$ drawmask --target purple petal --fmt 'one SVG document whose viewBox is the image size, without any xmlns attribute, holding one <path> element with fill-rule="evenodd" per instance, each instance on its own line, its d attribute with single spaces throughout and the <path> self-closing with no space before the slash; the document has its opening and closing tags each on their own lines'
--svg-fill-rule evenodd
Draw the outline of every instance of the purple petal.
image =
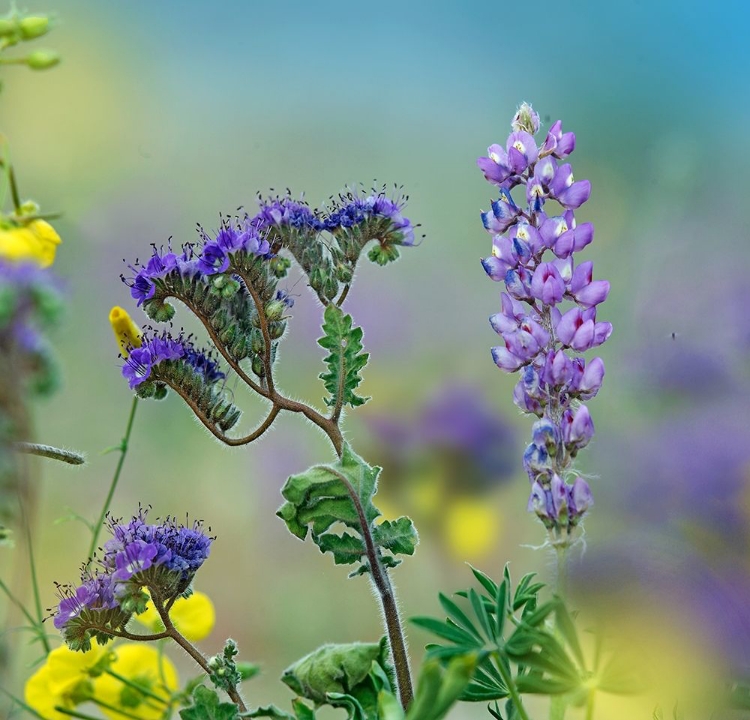
<svg viewBox="0 0 750 720">
<path fill-rule="evenodd" d="M 513 372 L 521 366 L 522 362 L 519 358 L 510 353 L 506 347 L 502 346 L 503 347 L 495 347 L 491 348 L 491 354 L 496 365 L 500 368 L 508 372 Z"/>
</svg>

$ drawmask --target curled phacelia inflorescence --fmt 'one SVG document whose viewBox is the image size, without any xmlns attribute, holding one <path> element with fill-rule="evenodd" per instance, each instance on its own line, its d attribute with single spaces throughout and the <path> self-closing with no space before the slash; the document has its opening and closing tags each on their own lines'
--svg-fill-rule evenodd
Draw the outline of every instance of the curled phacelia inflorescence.
<svg viewBox="0 0 750 720">
<path fill-rule="evenodd" d="M 588 483 L 573 470 L 573 458 L 592 438 L 595 429 L 585 401 L 595 396 L 603 383 L 604 365 L 600 357 L 587 362 L 581 354 L 606 342 L 612 331 L 611 323 L 597 321 L 597 306 L 608 297 L 609 282 L 593 279 L 593 262 L 576 263 L 575 255 L 593 241 L 593 224 L 576 222 L 574 213 L 589 197 L 591 189 L 589 180 L 574 180 L 570 163 L 561 162 L 575 149 L 575 133 L 562 131 L 562 122 L 554 122 L 540 146 L 534 138 L 540 127 L 538 114 L 525 102 L 515 115 L 505 147 L 493 143 L 477 162 L 486 179 L 498 188 L 498 199 L 492 202 L 490 211 L 481 213 L 482 223 L 493 239 L 492 254 L 481 262 L 490 279 L 504 283 L 505 292 L 501 293 L 501 310 L 489 319 L 504 344 L 491 349 L 496 365 L 507 372 L 521 372 L 514 393 L 515 404 L 524 412 L 538 416 L 532 430 L 532 440 L 523 457 L 532 487 L 528 508 L 538 516 L 551 533 L 554 544 L 566 545 L 593 501 Z M 525 202 L 517 204 L 511 192 L 519 186 L 524 188 Z M 550 213 L 549 201 L 554 201 L 559 209 Z"/>
<path fill-rule="evenodd" d="M 205 422 L 224 431 L 231 429 L 240 417 L 240 412 L 234 405 L 224 383 L 225 373 L 220 370 L 218 363 L 210 354 L 195 347 L 189 336 L 179 335 L 174 337 L 168 332 L 156 333 L 148 330 L 140 339 L 140 346 L 129 348 L 122 369 L 122 374 L 128 381 L 130 387 L 141 397 L 164 397 L 167 385 L 179 394 Z"/>
<path fill-rule="evenodd" d="M 54 625 L 61 633 L 72 650 L 88 650 L 94 637 L 101 645 L 121 634 L 132 615 L 145 612 L 149 600 L 166 612 L 177 599 L 188 595 L 194 575 L 208 557 L 213 538 L 207 535 L 198 521 L 188 526 L 180 524 L 171 518 L 152 524 L 146 522 L 146 511 L 141 511 L 128 522 L 110 518 L 107 525 L 112 537 L 103 547 L 103 555 L 95 569 L 85 564 L 79 587 L 59 586 L 61 599 L 54 617 Z"/>
</svg>

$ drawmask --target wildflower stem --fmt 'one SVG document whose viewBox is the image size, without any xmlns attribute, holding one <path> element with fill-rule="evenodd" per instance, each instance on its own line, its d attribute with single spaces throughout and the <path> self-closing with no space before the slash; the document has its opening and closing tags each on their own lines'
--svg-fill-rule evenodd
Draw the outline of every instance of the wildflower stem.
<svg viewBox="0 0 750 720">
<path fill-rule="evenodd" d="M 59 706 L 55 706 L 54 710 L 64 715 L 82 719 L 83 720 L 99 720 L 93 716 L 73 710 Z M 118 710 L 118 714 L 121 714 L 127 716 L 127 714 L 122 712 Z M 38 717 L 43 718 L 43 716 L 35 713 Z"/>
<path fill-rule="evenodd" d="M 238 273 L 242 279 L 255 304 L 257 312 L 264 343 L 263 354 L 263 362 L 265 374 L 266 385 L 266 389 L 269 394 L 273 396 L 274 390 L 273 371 L 271 355 L 271 340 L 265 307 L 257 291 L 252 283 L 246 275 L 242 273 Z"/>
<path fill-rule="evenodd" d="M 166 609 L 163 601 L 159 596 L 158 591 L 151 587 L 148 588 L 151 595 L 152 601 L 165 627 L 165 634 L 172 639 L 185 650 L 209 677 L 212 675 L 212 671 L 205 656 L 176 629 Z M 246 712 L 247 708 L 239 694 L 236 686 L 230 685 L 226 692 L 241 712 Z"/>
<path fill-rule="evenodd" d="M 162 697 L 152 692 L 145 687 L 134 682 L 128 678 L 108 668 L 105 672 L 112 677 L 123 683 L 123 684 L 136 690 L 140 693 L 163 704 L 169 704 L 169 701 Z"/>
<path fill-rule="evenodd" d="M 131 714 L 119 707 L 111 705 L 94 697 L 90 700 L 99 707 L 112 711 L 124 717 L 129 718 L 132 720 L 142 720 L 142 716 Z M 141 688 L 137 688 L 139 692 L 142 692 Z"/>
<path fill-rule="evenodd" d="M 564 599 L 567 594 L 567 588 L 568 580 L 567 576 L 568 572 L 568 545 L 563 545 L 557 544 L 555 547 L 557 559 L 557 594 Z"/>
<path fill-rule="evenodd" d="M 41 628 L 44 618 L 42 607 L 33 549 L 30 522 L 24 504 L 19 495 L 19 499 L 26 536 L 29 558 L 29 566 L 35 606 L 37 621 L 35 625 Z M 38 634 L 47 655 L 52 650 L 48 639 L 45 634 Z"/>
<path fill-rule="evenodd" d="M 502 678 L 508 689 L 509 694 L 520 719 L 521 720 L 530 720 L 530 719 L 524 707 L 520 694 L 511 674 L 506 667 L 504 662 L 497 662 L 497 667 Z"/>
<path fill-rule="evenodd" d="M 395 594 L 386 570 L 381 561 L 379 551 L 374 542 L 370 525 L 367 521 L 360 498 L 346 477 L 331 467 L 325 466 L 318 467 L 336 476 L 344 485 L 355 507 L 364 541 L 371 578 L 380 598 L 395 670 L 399 696 L 402 706 L 406 711 L 413 698 L 413 692 L 408 654 L 406 650 L 405 635 L 400 618 Z"/>
<path fill-rule="evenodd" d="M 346 299 L 350 290 L 351 286 L 350 284 L 346 284 L 339 297 L 335 303 L 337 307 L 341 307 Z"/>
<path fill-rule="evenodd" d="M 34 618 L 20 601 L 12 592 L 4 582 L 0 578 L 0 587 L 5 593 L 11 602 L 17 606 L 24 616 L 34 628 L 36 630 L 41 629 L 41 625 Z"/>
<path fill-rule="evenodd" d="M 91 541 L 88 554 L 89 562 L 93 556 L 97 546 L 98 538 L 106 516 L 111 504 L 119 479 L 128 449 L 138 401 L 137 395 L 133 400 L 127 423 L 125 434 L 121 442 L 120 449 L 120 454 L 110 487 L 98 520 L 93 529 Z"/>
<path fill-rule="evenodd" d="M 32 715 L 42 720 L 47 720 L 40 713 L 20 699 L 1 686 L 0 687 L 0 692 L 21 708 L 25 710 Z"/>
</svg>

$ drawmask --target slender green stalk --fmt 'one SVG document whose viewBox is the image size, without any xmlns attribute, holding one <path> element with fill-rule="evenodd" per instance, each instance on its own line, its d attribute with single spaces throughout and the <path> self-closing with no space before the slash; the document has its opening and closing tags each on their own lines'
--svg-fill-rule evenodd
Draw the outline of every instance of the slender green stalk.
<svg viewBox="0 0 750 720">
<path fill-rule="evenodd" d="M 0 587 L 5 593 L 11 602 L 17 606 L 25 617 L 36 631 L 41 628 L 37 621 L 28 611 L 21 601 L 17 599 L 5 583 L 0 578 Z"/>
<path fill-rule="evenodd" d="M 586 720 L 593 720 L 594 716 L 594 704 L 596 692 L 595 688 L 591 688 L 588 694 L 586 708 Z"/>
<path fill-rule="evenodd" d="M 126 685 L 136 690 L 141 694 L 145 696 L 153 699 L 163 704 L 169 704 L 168 700 L 152 692 L 138 684 L 108 668 L 105 672 L 109 675 Z"/>
<path fill-rule="evenodd" d="M 42 720 L 46 720 L 42 715 L 33 708 L 17 697 L 8 691 L 4 688 L 0 686 L 0 692 L 7 697 L 14 703 L 34 716 Z"/>
<path fill-rule="evenodd" d="M 93 716 L 59 706 L 55 706 L 54 710 L 64 715 L 65 715 L 81 719 L 82 720 L 100 720 Z M 42 716 L 36 713 L 37 717 L 42 718 L 42 720 L 46 720 Z"/>
<path fill-rule="evenodd" d="M 556 580 L 557 587 L 556 589 L 559 596 L 564 599 L 567 597 L 568 573 L 568 546 L 555 545 L 557 560 L 557 576 Z"/>
<path fill-rule="evenodd" d="M 510 696 L 521 720 L 530 720 L 530 719 L 523 705 L 519 692 L 511 675 L 507 670 L 503 661 L 499 659 L 497 666 L 501 676 L 507 687 Z"/>
<path fill-rule="evenodd" d="M 91 542 L 88 555 L 89 559 L 92 558 L 96 549 L 99 535 L 107 513 L 109 509 L 117 486 L 129 445 L 130 438 L 139 397 L 135 396 L 132 403 L 125 433 L 120 446 L 120 454 L 113 478 L 99 518 L 93 529 Z"/>
<path fill-rule="evenodd" d="M 44 615 L 42 607 L 33 549 L 30 524 L 22 499 L 19 494 L 19 499 L 26 536 L 28 550 L 30 571 L 34 600 L 35 609 L 37 618 L 35 625 L 41 627 L 44 619 Z M 51 650 L 51 646 L 48 639 L 45 634 L 40 634 L 39 637 L 47 655 Z"/>
<path fill-rule="evenodd" d="M 141 716 L 132 714 L 122 709 L 104 702 L 95 698 L 91 698 L 91 702 L 92 702 L 98 706 L 116 713 L 132 720 L 142 720 Z"/>
</svg>

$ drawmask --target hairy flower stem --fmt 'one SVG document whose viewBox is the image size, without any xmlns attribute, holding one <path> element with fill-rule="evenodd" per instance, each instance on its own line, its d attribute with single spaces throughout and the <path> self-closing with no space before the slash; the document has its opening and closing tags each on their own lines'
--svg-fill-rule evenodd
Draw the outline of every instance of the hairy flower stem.
<svg viewBox="0 0 750 720">
<path fill-rule="evenodd" d="M 92 530 L 92 539 L 90 544 L 88 553 L 89 561 L 93 556 L 97 546 L 98 538 L 106 516 L 111 504 L 115 492 L 128 450 L 130 438 L 138 402 L 138 397 L 134 397 L 127 423 L 125 434 L 119 447 L 120 454 L 110 487 L 99 517 Z"/>
<path fill-rule="evenodd" d="M 364 541 L 371 579 L 379 595 L 396 675 L 399 698 L 404 710 L 408 709 L 413 697 L 413 690 L 408 655 L 406 649 L 405 636 L 398 609 L 396 598 L 386 569 L 382 564 L 379 552 L 373 540 L 371 527 L 367 520 L 359 497 L 346 477 L 332 468 L 324 466 L 319 466 L 335 476 L 344 484 L 355 507 Z"/>
<path fill-rule="evenodd" d="M 165 635 L 172 639 L 185 650 L 190 656 L 210 678 L 212 671 L 205 656 L 176 629 L 161 598 L 159 598 L 158 593 L 153 587 L 149 587 L 150 592 L 155 609 L 156 608 L 165 627 Z M 241 712 L 246 712 L 247 708 L 238 691 L 235 686 L 230 686 L 227 692 L 230 698 L 235 704 Z"/>
</svg>

